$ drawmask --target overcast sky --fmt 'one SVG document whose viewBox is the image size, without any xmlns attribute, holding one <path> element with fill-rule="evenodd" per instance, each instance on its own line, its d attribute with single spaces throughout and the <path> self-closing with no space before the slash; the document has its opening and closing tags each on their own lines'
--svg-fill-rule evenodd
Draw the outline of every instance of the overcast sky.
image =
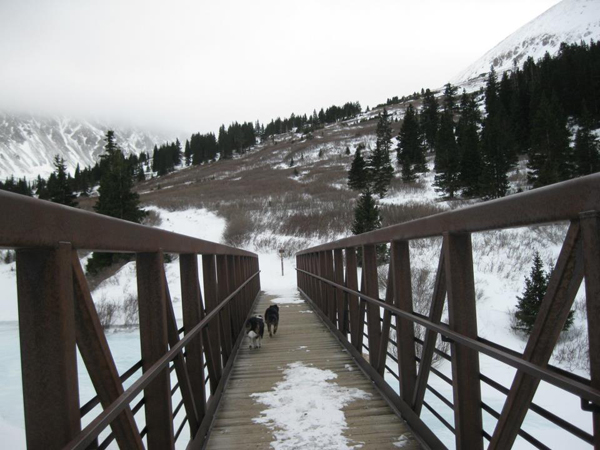
<svg viewBox="0 0 600 450">
<path fill-rule="evenodd" d="M 231 1 L 133 0 L 0 0 L 0 108 L 101 118 L 145 126 L 184 131 L 216 131 L 221 123 L 253 121 L 306 113 L 318 108 L 359 100 L 364 107 L 383 102 L 389 97 L 409 94 L 424 87 L 440 87 L 514 31 L 552 6 L 559 0 L 329 0 L 315 1 L 257 0 Z"/>
</svg>

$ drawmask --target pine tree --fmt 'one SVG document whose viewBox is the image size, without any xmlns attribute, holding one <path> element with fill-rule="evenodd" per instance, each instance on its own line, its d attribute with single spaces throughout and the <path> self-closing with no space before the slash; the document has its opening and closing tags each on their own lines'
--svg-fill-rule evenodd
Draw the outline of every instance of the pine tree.
<svg viewBox="0 0 600 450">
<path fill-rule="evenodd" d="M 373 193 L 379 195 L 380 199 L 384 197 L 388 189 L 393 177 L 393 169 L 390 158 L 389 152 L 392 146 L 391 141 L 392 135 L 391 126 L 389 120 L 389 116 L 385 107 L 380 115 L 376 130 L 376 147 L 372 154 L 368 164 Z"/>
<path fill-rule="evenodd" d="M 138 223 L 146 216 L 146 212 L 139 207 L 139 194 L 132 192 L 133 182 L 130 169 L 122 152 L 116 143 L 113 130 L 108 130 L 106 136 L 105 154 L 101 155 L 101 160 L 105 165 L 99 188 L 99 198 L 94 208 L 96 212 L 113 217 Z"/>
<path fill-rule="evenodd" d="M 75 193 L 73 192 L 72 183 L 66 169 L 66 165 L 64 159 L 57 155 L 56 155 L 53 163 L 55 168 L 54 177 L 50 177 L 47 187 L 48 193 L 48 199 L 53 202 L 72 207 L 76 207 L 78 204 Z"/>
<path fill-rule="evenodd" d="M 456 96 L 458 89 L 457 87 L 452 85 L 451 83 L 447 83 L 444 87 L 444 111 L 456 112 L 458 108 L 456 101 Z"/>
<path fill-rule="evenodd" d="M 435 167 L 436 173 L 434 185 L 436 186 L 437 190 L 446 193 L 452 200 L 460 187 L 460 183 L 459 179 L 460 173 L 460 157 L 454 131 L 454 127 L 453 114 L 451 109 L 447 109 L 442 115 L 437 141 Z"/>
<path fill-rule="evenodd" d="M 397 147 L 397 161 L 402 167 L 402 178 L 404 182 L 414 181 L 416 172 L 423 172 L 427 170 L 422 136 L 416 114 L 412 104 L 408 104 L 398 139 L 399 143 Z"/>
<path fill-rule="evenodd" d="M 600 171 L 600 149 L 597 137 L 592 132 L 592 121 L 585 107 L 583 116 L 576 134 L 575 141 L 574 150 L 576 169 L 576 175 L 581 176 L 591 174 Z"/>
<path fill-rule="evenodd" d="M 486 82 L 485 95 L 485 102 L 486 112 L 488 115 L 494 113 L 496 109 L 499 102 L 499 99 L 497 75 L 493 66 L 491 66 L 488 75 Z"/>
<path fill-rule="evenodd" d="M 566 180 L 572 177 L 574 170 L 572 166 L 572 159 L 570 144 L 570 132 L 567 126 L 567 121 L 556 96 L 554 94 L 551 101 L 543 94 L 533 119 L 530 139 L 531 145 L 528 166 L 529 173 L 528 178 L 535 188 Z"/>
<path fill-rule="evenodd" d="M 354 221 L 352 227 L 353 235 L 364 233 L 378 229 L 381 227 L 381 221 L 380 212 L 377 203 L 369 189 L 366 189 L 360 196 L 354 210 Z"/>
<path fill-rule="evenodd" d="M 367 170 L 366 163 L 361 154 L 362 146 L 358 146 L 355 152 L 355 155 L 348 173 L 348 185 L 352 190 L 362 191 L 367 188 L 368 184 L 368 175 Z"/>
<path fill-rule="evenodd" d="M 105 152 L 101 157 L 101 165 L 104 167 L 99 188 L 99 198 L 93 209 L 98 213 L 133 222 L 138 223 L 146 216 L 146 212 L 139 207 L 139 195 L 132 191 L 133 183 L 132 174 L 128 163 L 120 149 L 117 145 L 113 131 L 109 130 L 106 134 Z M 120 257 L 114 254 L 94 252 L 93 256 L 89 259 L 86 267 L 89 273 L 96 273 L 102 268 L 108 266 Z"/>
<path fill-rule="evenodd" d="M 481 140 L 482 158 L 482 166 L 480 182 L 481 195 L 487 198 L 498 198 L 506 195 L 509 187 L 508 173 L 517 163 L 516 146 L 509 117 L 501 103 L 498 94 L 498 83 L 493 66 L 488 76 L 485 92 L 486 96 L 485 100 L 487 116 L 484 120 Z"/>
<path fill-rule="evenodd" d="M 191 165 L 192 161 L 192 153 L 190 144 L 189 140 L 186 140 L 184 152 L 185 161 L 185 165 L 187 166 Z"/>
<path fill-rule="evenodd" d="M 537 251 L 534 255 L 533 265 L 531 269 L 530 276 L 525 279 L 525 289 L 521 297 L 517 297 L 518 300 L 517 309 L 515 313 L 515 328 L 524 331 L 529 334 L 532 330 L 548 286 L 550 275 L 544 271 L 541 257 Z M 569 314 L 563 330 L 567 330 L 573 324 L 573 310 Z"/>
<path fill-rule="evenodd" d="M 475 196 L 479 195 L 480 189 L 480 180 L 482 164 L 480 150 L 480 140 L 478 130 L 479 118 L 479 111 L 476 100 L 463 91 L 460 106 L 461 116 L 458 122 L 456 129 L 458 153 L 460 154 L 460 184 L 463 189 L 463 194 L 467 196 Z"/>
<path fill-rule="evenodd" d="M 428 89 L 424 92 L 423 105 L 420 116 L 421 129 L 422 129 L 425 142 L 432 152 L 435 148 L 435 139 L 436 141 L 439 125 L 439 105 L 433 93 Z"/>
<path fill-rule="evenodd" d="M 44 179 L 39 175 L 38 176 L 35 183 L 36 195 L 37 195 L 39 199 L 44 199 L 48 200 L 49 198 L 47 187 L 47 181 Z"/>
</svg>

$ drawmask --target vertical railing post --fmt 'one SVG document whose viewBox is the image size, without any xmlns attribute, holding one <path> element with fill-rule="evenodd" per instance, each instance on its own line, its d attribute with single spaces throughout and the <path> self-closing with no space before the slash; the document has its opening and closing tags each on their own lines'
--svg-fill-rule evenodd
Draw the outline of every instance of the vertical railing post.
<svg viewBox="0 0 600 450">
<path fill-rule="evenodd" d="M 255 295 L 256 297 L 261 290 L 260 276 L 259 274 L 256 278 L 256 282 Z M 254 264 L 255 272 L 259 272 L 260 270 L 260 263 L 258 257 L 254 257 Z"/>
<path fill-rule="evenodd" d="M 339 332 L 345 333 L 345 327 L 347 315 L 347 305 L 344 301 L 345 297 L 345 292 L 338 288 L 335 288 L 335 299 L 337 312 L 338 326 Z M 336 249 L 334 252 L 334 282 L 340 285 L 344 285 L 344 272 L 343 253 L 342 249 Z"/>
<path fill-rule="evenodd" d="M 327 294 L 327 286 L 324 282 L 319 280 L 318 301 L 318 305 L 322 312 L 328 317 L 329 310 L 328 312 Z M 318 275 L 323 278 L 326 278 L 327 270 L 327 264 L 325 252 L 322 251 L 318 253 Z"/>
<path fill-rule="evenodd" d="M 309 289 L 309 294 L 310 298 L 314 301 L 316 305 L 320 307 L 318 300 L 318 287 L 317 280 L 311 276 L 309 280 L 310 284 Z M 317 257 L 317 253 L 309 253 L 309 271 L 313 274 L 318 275 Z"/>
<path fill-rule="evenodd" d="M 581 214 L 581 226 L 583 241 L 584 271 L 588 328 L 590 371 L 590 387 L 600 390 L 600 329 L 597 323 L 597 319 L 600 315 L 600 222 L 598 212 L 594 211 Z M 594 446 L 596 450 L 600 449 L 600 412 L 597 408 L 593 412 L 593 426 Z"/>
<path fill-rule="evenodd" d="M 388 355 L 388 349 L 390 337 L 392 313 L 390 311 L 383 309 L 383 319 L 381 323 L 381 338 L 379 346 L 378 365 L 375 369 L 376 369 L 380 376 L 384 377 Z M 390 264 L 390 270 L 388 270 L 387 285 L 384 301 L 385 303 L 390 305 L 394 303 L 393 297 L 394 297 L 391 268 Z"/>
<path fill-rule="evenodd" d="M 179 388 L 185 409 L 191 436 L 195 436 L 198 430 L 199 424 L 198 414 L 195 403 L 188 371 L 183 352 L 179 352 L 172 362 L 174 366 Z M 180 342 L 178 326 L 169 291 L 166 276 L 163 271 L 164 278 L 167 318 L 167 331 L 169 348 L 172 348 Z"/>
<path fill-rule="evenodd" d="M 303 274 L 298 270 L 296 270 L 297 280 L 297 285 L 300 289 L 304 290 L 303 286 L 302 277 Z M 302 255 L 296 255 L 296 268 L 299 269 L 303 269 L 302 264 Z"/>
<path fill-rule="evenodd" d="M 362 328 L 359 323 L 363 320 L 359 318 L 359 299 L 356 295 L 348 294 L 348 307 L 350 331 L 351 343 L 361 354 L 361 342 L 359 332 L 362 334 Z M 358 285 L 357 264 L 356 251 L 354 247 L 345 248 L 346 258 L 346 287 L 351 290 L 358 291 Z"/>
<path fill-rule="evenodd" d="M 198 257 L 196 254 L 181 254 L 180 259 L 181 289 L 182 297 L 182 308 L 184 328 L 186 334 L 200 322 L 203 316 L 201 294 L 199 282 Z M 204 358 L 202 338 L 202 333 L 198 333 L 197 337 L 190 342 L 186 347 L 186 360 L 190 381 L 198 415 L 199 422 L 202 422 L 206 412 L 206 398 L 204 378 Z"/>
<path fill-rule="evenodd" d="M 313 298 L 318 308 L 322 310 L 321 299 L 321 282 L 315 278 L 313 278 L 313 285 L 314 293 Z M 313 253 L 313 273 L 316 275 L 320 275 L 320 256 L 318 252 Z"/>
<path fill-rule="evenodd" d="M 74 305 L 77 346 L 99 399 L 103 408 L 108 408 L 124 391 L 118 372 L 92 298 L 87 280 L 83 271 L 77 251 L 72 250 L 72 258 Z M 120 448 L 135 449 L 143 449 L 144 445 L 131 410 L 128 406 L 110 425 Z"/>
<path fill-rule="evenodd" d="M 478 352 L 456 343 L 452 343 L 452 372 L 456 444 L 456 449 L 483 449 L 483 437 L 479 361 Z M 477 339 L 477 324 L 471 238 L 470 234 L 454 234 L 444 233 L 444 239 L 448 300 L 449 323 L 450 329 L 472 339 Z"/>
<path fill-rule="evenodd" d="M 248 257 L 242 257 L 243 263 L 243 282 L 246 282 L 249 278 L 251 272 L 249 262 L 250 262 Z M 246 309 L 248 312 L 252 305 L 251 287 L 248 283 L 244 288 L 244 294 L 246 298 Z"/>
<path fill-rule="evenodd" d="M 222 310 L 220 314 L 221 332 L 222 330 L 221 336 L 223 340 L 223 364 L 226 364 L 231 354 L 233 345 L 232 340 L 231 307 L 228 303 Z M 222 255 L 217 255 L 217 267 L 218 289 L 218 303 L 220 303 L 226 299 L 230 292 L 226 256 Z"/>
<path fill-rule="evenodd" d="M 301 289 L 303 289 L 302 276 L 303 274 L 297 270 L 296 273 L 297 282 L 297 286 Z M 300 255 L 296 255 L 296 268 L 298 269 L 302 269 L 302 256 Z"/>
<path fill-rule="evenodd" d="M 414 339 L 415 334 L 413 321 L 396 317 L 396 340 L 397 344 L 400 393 L 401 398 L 408 404 L 412 404 L 416 378 L 415 343 Z M 392 241 L 391 246 L 391 273 L 394 305 L 399 309 L 412 314 L 413 310 L 409 243 L 405 241 Z"/>
<path fill-rule="evenodd" d="M 432 330 L 426 330 L 420 358 L 419 369 L 414 393 L 412 403 L 413 409 L 416 414 L 420 415 L 422 407 L 434 353 L 437 336 L 436 332 Z M 442 245 L 434 286 L 429 315 L 428 317 L 431 322 L 436 324 L 440 323 L 443 311 L 446 294 L 446 281 L 444 257 L 445 250 Z"/>
<path fill-rule="evenodd" d="M 566 322 L 584 275 L 583 248 L 579 221 L 573 220 L 570 226 L 554 269 L 551 274 L 547 288 L 523 354 L 523 359 L 536 365 L 543 367 L 547 365 Z M 529 408 L 540 382 L 539 378 L 518 370 L 514 378 L 488 448 L 492 450 L 511 448 Z"/>
<path fill-rule="evenodd" d="M 240 331 L 240 315 L 238 297 L 237 295 L 231 299 L 230 304 L 231 306 L 233 339 L 234 343 L 237 338 Z M 228 282 L 230 290 L 230 293 L 235 291 L 237 287 L 236 282 L 236 277 L 235 272 L 236 270 L 235 259 L 233 255 L 227 255 L 226 259 L 227 261 L 227 266 Z"/>
<path fill-rule="evenodd" d="M 334 287 L 327 283 L 325 283 L 325 290 L 327 297 L 327 314 L 329 319 L 335 327 L 336 325 L 336 296 Z M 333 281 L 334 277 L 334 267 L 333 256 L 332 251 L 324 251 L 325 259 L 325 275 L 324 277 L 330 281 Z"/>
<path fill-rule="evenodd" d="M 71 262 L 71 244 L 61 243 L 53 249 L 17 249 L 17 275 L 19 326 L 26 437 L 28 449 L 61 449 L 80 431 L 80 420 L 73 296 L 73 286 Z"/>
<path fill-rule="evenodd" d="M 138 289 L 141 350 L 144 372 L 148 369 L 166 353 L 168 348 L 167 333 L 166 287 L 165 283 L 163 255 L 160 251 L 156 253 L 137 253 L 137 285 Z M 170 384 L 170 373 L 168 367 L 159 373 L 144 391 L 148 450 L 173 449 L 174 445 L 173 423 Z"/>
<path fill-rule="evenodd" d="M 244 323 L 244 319 L 247 314 L 244 294 L 241 290 L 236 297 L 236 302 L 238 306 L 239 315 L 240 321 L 238 328 L 242 328 Z M 243 278 L 242 271 L 242 266 L 241 257 L 237 256 L 234 256 L 235 264 L 235 273 L 236 283 L 235 285 L 237 289 L 241 286 Z"/>
<path fill-rule="evenodd" d="M 367 306 L 368 341 L 369 345 L 369 357 L 371 366 L 375 368 L 379 367 L 379 356 L 381 336 L 380 311 L 380 307 L 369 302 Z M 364 245 L 362 259 L 363 265 L 362 269 L 365 283 L 364 292 L 367 296 L 377 299 L 379 298 L 377 263 L 376 249 L 374 245 Z"/>
<path fill-rule="evenodd" d="M 215 393 L 222 374 L 221 347 L 219 332 L 219 317 L 217 316 L 211 320 L 207 327 L 207 339 L 204 344 L 210 346 L 210 352 L 208 356 L 211 358 L 213 368 L 210 381 L 211 389 L 211 393 Z M 218 305 L 217 292 L 217 276 L 215 259 L 215 255 L 210 254 L 202 255 L 204 295 L 206 314 L 210 312 Z"/>
<path fill-rule="evenodd" d="M 244 292 L 242 288 L 238 294 L 237 299 L 240 309 L 240 316 L 241 320 L 240 329 L 243 325 L 244 319 L 247 315 L 246 300 Z M 240 287 L 243 282 L 243 262 L 241 256 L 235 256 L 236 264 L 236 287 Z"/>
</svg>

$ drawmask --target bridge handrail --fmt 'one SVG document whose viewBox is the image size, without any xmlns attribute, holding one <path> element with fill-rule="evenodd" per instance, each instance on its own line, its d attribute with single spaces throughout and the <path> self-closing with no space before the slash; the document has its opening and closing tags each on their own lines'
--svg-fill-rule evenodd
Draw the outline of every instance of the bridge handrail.
<svg viewBox="0 0 600 450">
<path fill-rule="evenodd" d="M 149 448 L 172 449 L 186 424 L 189 428 L 189 448 L 201 448 L 204 443 L 244 334 L 244 324 L 260 291 L 258 255 L 241 249 L 133 223 L 0 190 L 0 248 L 16 249 L 16 267 L 23 390 L 27 446 L 32 449 L 105 448 L 115 439 L 120 448 L 144 449 L 144 435 Z M 140 338 L 142 359 L 123 374 L 118 374 L 77 250 L 135 254 Z M 184 327 L 178 329 L 165 270 L 164 253 L 178 254 L 181 274 L 181 299 Z M 77 360 L 78 348 L 97 395 L 80 408 Z M 82 432 L 81 419 L 99 402 L 103 410 Z M 141 367 L 144 372 L 126 392 L 122 383 Z M 144 405 L 146 426 L 139 430 L 135 416 Z M 113 431 L 100 442 L 100 433 L 109 425 Z M 171 399 L 178 390 L 182 401 L 175 407 Z M 130 404 L 143 389 L 144 397 L 135 405 Z M 202 263 L 202 286 L 199 277 L 199 255 Z M 176 381 L 171 380 L 171 371 L 175 371 Z M 175 418 L 182 419 L 176 428 Z"/>
<path fill-rule="evenodd" d="M 499 229 L 504 229 L 544 224 L 577 219 L 580 213 L 586 211 L 600 211 L 600 196 L 598 190 L 600 183 L 600 173 L 599 173 L 489 201 L 390 226 L 366 233 L 315 246 L 298 252 L 297 255 L 362 245 L 386 243 L 398 239 L 410 240 L 440 236 L 444 233 L 467 232 L 471 233 Z"/>
<path fill-rule="evenodd" d="M 412 427 L 430 448 L 444 448 L 436 437 L 432 438 L 420 419 L 422 408 L 426 407 L 442 424 L 456 435 L 456 448 L 483 449 L 485 437 L 493 450 L 511 448 L 517 435 L 538 448 L 548 448 L 521 427 L 527 411 L 534 411 L 577 438 L 600 449 L 600 330 L 595 322 L 600 314 L 600 173 L 447 212 L 312 247 L 296 254 L 297 281 L 300 292 L 311 302 L 324 321 Z M 549 224 L 566 221 L 570 224 L 533 329 L 523 353 L 515 352 L 478 336 L 471 233 Z M 549 365 L 549 361 L 583 279 L 585 281 L 590 363 L 590 380 Z M 413 311 L 409 242 L 413 240 L 442 237 L 442 243 L 429 314 L 425 317 Z M 533 398 L 541 379 L 580 398 L 582 410 L 591 412 L 595 430 L 591 434 L 533 403 Z M 478 367 L 480 352 L 518 370 L 510 389 L 483 375 Z M 481 399 L 481 381 L 508 396 L 501 412 L 497 412 Z M 454 427 L 425 400 L 427 390 L 454 411 Z M 452 385 L 453 402 L 447 399 L 427 382 L 431 372 Z M 452 378 L 447 377 L 432 367 L 434 353 L 452 361 Z M 384 259 L 389 268 L 385 298 L 380 298 L 378 266 Z M 492 435 L 483 428 L 482 410 L 499 420 Z M 386 370 L 398 380 L 398 393 L 391 389 L 383 377 Z M 438 335 L 452 347 L 451 356 L 435 346 Z M 424 326 L 425 334 L 420 342 L 415 333 L 415 325 Z M 448 324 L 441 322 L 447 301 Z M 389 360 L 398 364 L 397 373 L 391 370 Z M 388 353 L 391 345 L 397 357 Z M 416 351 L 415 344 L 419 345 L 420 357 Z"/>
<path fill-rule="evenodd" d="M 351 289 L 301 269 L 297 269 L 298 272 L 306 274 L 316 279 L 343 291 L 357 296 L 366 301 L 392 313 L 395 315 L 409 320 L 465 346 L 471 348 L 539 378 L 589 401 L 600 404 L 600 390 L 589 387 L 589 383 L 585 383 L 548 369 L 533 364 L 515 354 L 485 343 L 483 340 L 469 338 L 451 330 L 447 325 L 433 322 L 416 314 L 403 311 L 378 299 L 373 298 L 362 293 Z"/>
<path fill-rule="evenodd" d="M 190 253 L 257 257 L 255 253 L 221 244 L 115 218 L 5 191 L 0 191 L 0 205 L 4 215 L 0 223 L 0 248 L 53 247 L 58 242 L 70 242 L 75 249 L 121 253 L 163 252 L 181 254 Z"/>
<path fill-rule="evenodd" d="M 175 359 L 175 358 L 192 339 L 196 337 L 227 304 L 251 281 L 260 274 L 257 272 L 247 280 L 208 314 L 176 344 L 158 361 L 156 362 L 122 394 L 118 397 L 112 405 L 100 414 L 71 442 L 63 450 L 85 450 L 87 447 L 134 399 L 167 365 Z"/>
</svg>

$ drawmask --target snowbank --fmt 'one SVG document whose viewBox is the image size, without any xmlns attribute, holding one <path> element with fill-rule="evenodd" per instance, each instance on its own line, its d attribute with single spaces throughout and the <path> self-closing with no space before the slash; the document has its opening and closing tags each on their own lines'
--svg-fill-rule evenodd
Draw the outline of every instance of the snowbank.
<svg viewBox="0 0 600 450">
<path fill-rule="evenodd" d="M 354 443 L 342 435 L 347 423 L 342 408 L 354 400 L 369 399 L 370 395 L 360 389 L 341 387 L 333 381 L 337 376 L 334 372 L 307 366 L 301 362 L 290 363 L 283 372 L 284 380 L 276 384 L 271 392 L 251 394 L 254 399 L 268 407 L 258 418 L 253 418 L 254 422 L 266 425 L 273 430 L 275 441 L 270 444 L 276 450 L 309 449 L 351 449 L 360 447 L 360 443 Z"/>
</svg>

